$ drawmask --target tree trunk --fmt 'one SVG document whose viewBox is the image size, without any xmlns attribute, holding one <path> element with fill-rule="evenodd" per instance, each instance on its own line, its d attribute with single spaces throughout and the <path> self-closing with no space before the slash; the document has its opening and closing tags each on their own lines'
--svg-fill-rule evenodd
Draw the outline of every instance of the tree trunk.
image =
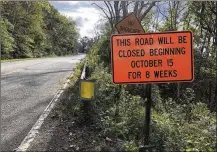
<svg viewBox="0 0 217 152">
<path fill-rule="evenodd" d="M 122 1 L 123 13 L 123 18 L 127 16 L 128 14 L 128 10 L 127 1 Z"/>
<path fill-rule="evenodd" d="M 212 101 L 212 81 L 210 79 L 209 84 L 209 106 L 212 106 L 210 104 Z"/>
<path fill-rule="evenodd" d="M 138 9 L 139 1 L 136 1 L 135 3 L 134 10 L 133 9 L 135 16 L 136 14 L 137 19 L 138 17 Z"/>
<path fill-rule="evenodd" d="M 202 46 L 200 50 L 200 57 L 201 59 L 199 63 L 198 70 L 198 74 L 197 72 L 198 78 L 199 80 L 200 78 L 201 68 L 203 61 L 203 52 L 204 50 L 207 37 L 208 33 L 207 35 L 207 31 L 204 37 L 203 42 L 201 42 L 202 44 Z M 203 37 L 202 32 L 201 33 L 201 37 Z M 210 39 L 210 37 L 208 37 L 208 42 Z"/>
<path fill-rule="evenodd" d="M 215 2 L 216 6 L 215 9 L 216 11 L 215 16 L 216 14 L 215 27 L 215 31 L 214 29 L 215 33 L 214 31 L 215 35 L 215 41 L 214 45 L 216 56 L 216 68 L 215 66 L 216 70 L 216 82 L 215 86 L 216 84 L 215 91 L 215 101 L 214 99 L 215 105 L 215 111 L 217 108 L 216 108 L 217 94 L 217 2 Z"/>
<path fill-rule="evenodd" d="M 114 1 L 114 7 L 116 19 L 115 22 L 116 25 L 118 23 L 120 19 L 120 14 L 119 9 L 118 5 L 119 7 L 119 1 Z"/>
<path fill-rule="evenodd" d="M 216 54 L 216 68 L 215 66 L 216 72 L 216 81 L 215 86 L 216 84 L 215 89 L 215 98 L 214 103 L 215 101 L 214 105 L 215 103 L 215 109 L 217 109 L 217 103 L 216 105 L 217 97 L 217 36 L 215 39 L 215 45 L 214 46 Z M 216 3 L 217 3 L 217 2 L 216 1 Z M 216 34 L 217 34 L 217 33 L 216 32 Z"/>
<path fill-rule="evenodd" d="M 177 82 L 177 98 L 181 97 L 180 96 L 180 87 L 181 87 L 179 82 L 178 84 Z"/>
<path fill-rule="evenodd" d="M 148 14 L 148 11 L 149 13 L 153 6 L 154 7 L 156 3 L 156 1 L 154 1 L 154 2 L 152 2 L 143 14 L 141 14 L 139 18 L 140 22 L 141 22 L 144 17 Z M 142 7 L 142 6 L 141 5 L 141 7 Z"/>
</svg>

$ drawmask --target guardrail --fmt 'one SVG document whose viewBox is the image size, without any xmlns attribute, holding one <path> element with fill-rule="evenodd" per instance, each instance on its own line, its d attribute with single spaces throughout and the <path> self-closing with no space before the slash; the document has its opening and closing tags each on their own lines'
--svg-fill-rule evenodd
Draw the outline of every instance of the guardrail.
<svg viewBox="0 0 217 152">
<path fill-rule="evenodd" d="M 87 64 L 85 62 L 84 66 L 80 79 L 86 79 L 86 70 Z"/>
</svg>

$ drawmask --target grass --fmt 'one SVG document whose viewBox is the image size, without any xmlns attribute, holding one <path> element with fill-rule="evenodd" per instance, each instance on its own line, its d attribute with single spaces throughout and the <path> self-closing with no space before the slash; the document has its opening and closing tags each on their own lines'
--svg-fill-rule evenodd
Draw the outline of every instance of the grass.
<svg viewBox="0 0 217 152">
<path fill-rule="evenodd" d="M 37 58 L 25 58 L 15 59 L 11 59 L 1 60 L 1 63 L 8 62 L 22 61 L 28 60 L 32 60 L 44 58 L 48 58 L 61 57 L 66 57 L 74 55 L 75 55 L 77 54 L 73 54 L 71 55 L 57 56 L 49 56 Z"/>
<path fill-rule="evenodd" d="M 38 58 L 23 58 L 19 59 L 13 59 L 1 60 L 1 63 L 7 62 L 11 62 L 20 61 L 27 60 L 40 59 Z"/>
</svg>

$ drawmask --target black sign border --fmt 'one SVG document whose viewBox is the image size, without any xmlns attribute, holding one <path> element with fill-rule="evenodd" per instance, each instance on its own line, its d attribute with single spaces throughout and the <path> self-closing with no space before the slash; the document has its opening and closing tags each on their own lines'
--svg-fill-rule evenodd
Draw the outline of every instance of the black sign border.
<svg viewBox="0 0 217 152">
<path fill-rule="evenodd" d="M 167 83 L 184 82 L 190 82 L 194 81 L 194 62 L 193 45 L 193 35 L 191 31 L 167 31 L 165 32 L 148 33 L 141 33 L 143 34 L 135 33 L 118 34 L 113 34 L 111 37 L 110 42 L 111 40 L 111 53 L 112 69 L 112 73 L 113 83 L 116 84 L 141 84 L 158 83 Z M 139 35 L 143 35 L 160 34 L 169 34 L 171 33 L 190 33 L 191 39 L 191 79 L 185 80 L 177 80 L 161 81 L 147 81 L 131 82 L 115 82 L 114 75 L 114 66 L 113 49 L 113 37 L 120 36 L 126 36 Z"/>
</svg>

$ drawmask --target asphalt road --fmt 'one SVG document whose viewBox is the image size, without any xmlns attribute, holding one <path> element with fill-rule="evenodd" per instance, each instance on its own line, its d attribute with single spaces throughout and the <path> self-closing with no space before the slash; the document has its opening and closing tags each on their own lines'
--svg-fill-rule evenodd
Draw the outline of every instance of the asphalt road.
<svg viewBox="0 0 217 152">
<path fill-rule="evenodd" d="M 67 78 L 70 74 L 75 66 L 81 59 L 85 57 L 84 53 L 76 56 L 68 57 L 46 58 L 41 59 L 21 61 L 1 63 L 1 115 L 2 119 L 1 150 L 6 151 L 12 150 L 18 147 L 42 113 L 57 92 L 63 85 Z"/>
</svg>

